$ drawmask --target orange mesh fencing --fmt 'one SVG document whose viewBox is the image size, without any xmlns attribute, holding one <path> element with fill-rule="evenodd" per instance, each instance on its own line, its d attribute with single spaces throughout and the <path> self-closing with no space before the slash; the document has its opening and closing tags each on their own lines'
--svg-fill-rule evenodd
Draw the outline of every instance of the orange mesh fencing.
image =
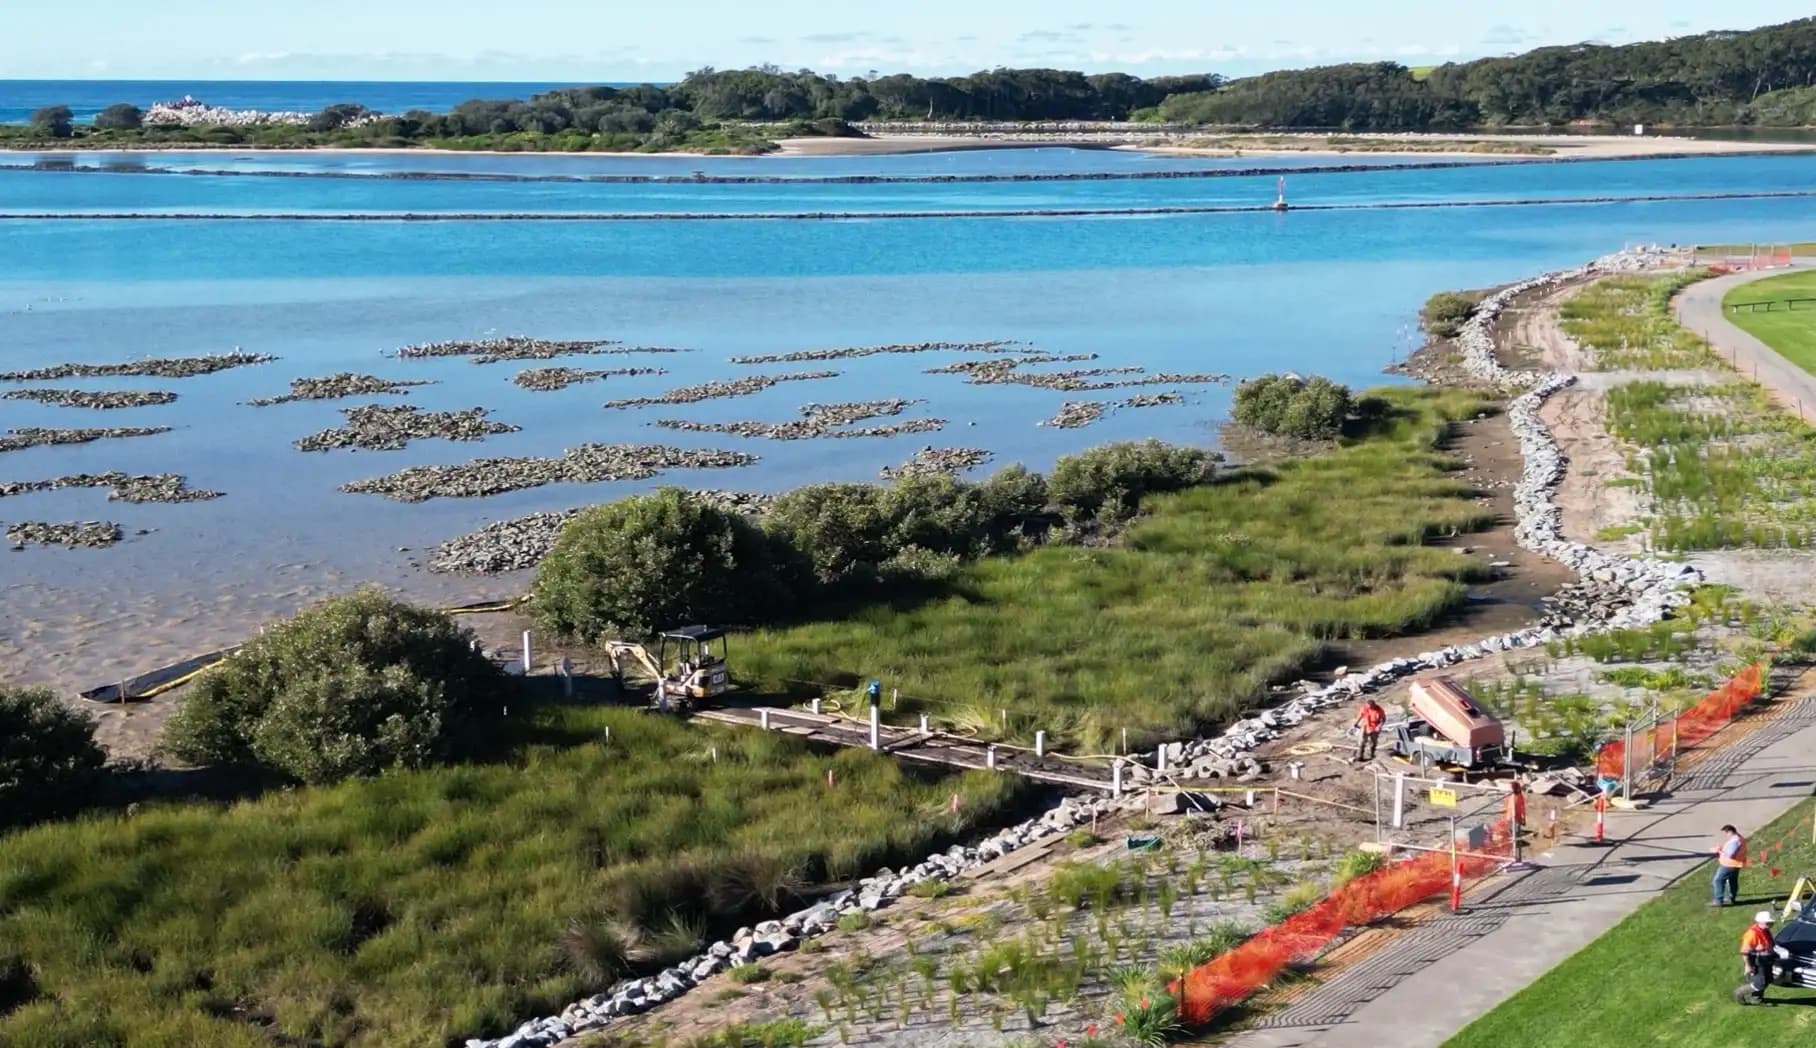
<svg viewBox="0 0 1816 1048">
<path fill-rule="evenodd" d="M 1764 678 L 1764 663 L 1746 667 L 1695 705 L 1646 729 L 1634 733 L 1635 757 L 1645 754 L 1654 755 L 1696 745 L 1730 723 L 1737 714 L 1760 695 Z M 1605 743 L 1596 753 L 1597 776 L 1617 778 L 1622 775 L 1627 751 L 1625 738 Z M 1636 774 L 1643 770 L 1636 761 L 1632 771 Z"/>
<path fill-rule="evenodd" d="M 1196 969 L 1172 985 L 1182 1020 L 1199 1026 L 1273 981 L 1289 964 L 1312 960 L 1347 928 L 1366 924 L 1447 892 L 1452 885 L 1452 856 L 1445 852 L 1425 852 L 1405 861 L 1393 863 L 1339 887 L 1316 905 L 1260 932 Z M 1458 856 L 1458 872 L 1467 880 L 1489 873 L 1512 851 L 1508 823 L 1503 820 L 1457 841 L 1460 848 L 1469 846 L 1470 854 Z"/>
</svg>

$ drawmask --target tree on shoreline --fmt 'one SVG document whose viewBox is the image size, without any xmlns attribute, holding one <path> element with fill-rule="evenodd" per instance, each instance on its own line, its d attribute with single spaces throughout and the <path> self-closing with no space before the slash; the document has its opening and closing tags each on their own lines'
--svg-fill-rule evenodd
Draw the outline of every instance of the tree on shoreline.
<svg viewBox="0 0 1816 1048">
<path fill-rule="evenodd" d="M 37 134 L 55 138 L 70 138 L 73 134 L 73 113 L 68 105 L 53 105 L 40 108 L 32 114 L 30 122 L 31 130 Z"/>
<path fill-rule="evenodd" d="M 93 121 L 94 127 L 101 130 L 135 130 L 143 127 L 143 112 L 137 106 L 127 103 L 117 103 L 107 107 L 98 113 Z"/>
</svg>

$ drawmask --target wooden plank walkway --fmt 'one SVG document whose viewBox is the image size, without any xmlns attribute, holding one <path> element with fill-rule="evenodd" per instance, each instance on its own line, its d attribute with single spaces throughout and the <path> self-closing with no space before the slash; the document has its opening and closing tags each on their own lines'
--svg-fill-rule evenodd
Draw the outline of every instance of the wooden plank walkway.
<svg viewBox="0 0 1816 1048">
<path fill-rule="evenodd" d="M 1106 762 L 1083 762 L 1049 755 L 1038 757 L 1024 749 L 992 746 L 935 732 L 926 735 L 914 729 L 884 724 L 879 727 L 879 751 L 907 760 L 966 770 L 990 768 L 993 748 L 995 770 L 1017 774 L 1032 780 L 1065 787 L 1113 792 L 1112 771 Z M 766 709 L 769 728 L 817 743 L 856 748 L 869 748 L 869 724 L 831 715 L 785 708 L 728 705 L 694 710 L 692 718 L 760 730 Z"/>
</svg>

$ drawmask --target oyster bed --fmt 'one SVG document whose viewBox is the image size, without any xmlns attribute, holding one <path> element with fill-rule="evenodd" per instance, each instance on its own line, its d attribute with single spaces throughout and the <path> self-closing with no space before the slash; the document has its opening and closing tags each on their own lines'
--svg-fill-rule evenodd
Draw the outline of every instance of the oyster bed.
<svg viewBox="0 0 1816 1048">
<path fill-rule="evenodd" d="M 521 388 L 537 391 L 553 391 L 566 388 L 571 385 L 613 377 L 629 377 L 667 374 L 667 368 L 641 367 L 593 370 L 556 366 L 550 367 L 526 369 L 514 375 L 513 382 Z"/>
<path fill-rule="evenodd" d="M 228 353 L 179 358 L 149 358 L 144 360 L 113 364 L 61 364 L 50 367 L 18 372 L 0 373 L 0 381 L 36 381 L 75 378 L 133 376 L 184 378 L 210 374 L 228 369 L 274 361 L 277 357 L 236 351 Z"/>
<path fill-rule="evenodd" d="M 398 358 L 415 359 L 446 357 L 470 357 L 476 365 L 515 360 L 542 360 L 571 355 L 615 355 L 649 353 L 682 353 L 690 350 L 674 347 L 650 346 L 624 346 L 619 340 L 548 340 L 519 336 L 509 336 L 495 339 L 446 341 L 405 346 L 395 351 Z"/>
<path fill-rule="evenodd" d="M 883 468 L 878 474 L 885 479 L 895 480 L 904 478 L 941 475 L 954 476 L 982 464 L 991 458 L 991 452 L 986 449 L 974 448 L 942 448 L 924 447 L 900 466 Z"/>
<path fill-rule="evenodd" d="M 1044 427 L 1071 429 L 1086 427 L 1099 420 L 1108 412 L 1121 408 L 1141 408 L 1173 405 L 1183 403 L 1185 398 L 1179 392 L 1170 391 L 1161 393 L 1137 394 L 1120 401 L 1075 401 L 1065 403 L 1054 416 L 1037 424 Z"/>
<path fill-rule="evenodd" d="M 99 474 L 78 474 L 37 481 L 0 482 L 0 498 L 35 492 L 74 488 L 109 488 L 108 500 L 135 503 L 179 503 L 210 500 L 221 497 L 223 492 L 188 488 L 186 479 L 179 474 L 133 475 L 113 471 Z"/>
<path fill-rule="evenodd" d="M 570 509 L 532 514 L 487 525 L 475 531 L 440 543 L 431 552 L 426 565 L 431 572 L 478 575 L 496 574 L 535 567 L 553 547 L 563 527 L 580 509 Z M 731 491 L 701 490 L 690 493 L 693 497 L 726 510 L 757 516 L 766 511 L 774 496 Z"/>
<path fill-rule="evenodd" d="M 936 418 L 914 419 L 899 423 L 862 427 L 855 424 L 878 418 L 897 416 L 916 401 L 901 399 L 824 404 L 809 404 L 800 409 L 803 418 L 780 423 L 749 421 L 709 423 L 667 419 L 655 421 L 656 426 L 679 431 L 714 433 L 780 440 L 831 438 L 890 437 L 911 433 L 933 432 L 944 428 L 947 420 Z"/>
<path fill-rule="evenodd" d="M 754 464 L 759 457 L 747 453 L 713 449 L 687 449 L 661 445 L 614 445 L 592 444 L 570 449 L 560 458 L 526 457 L 479 459 L 464 464 L 412 467 L 381 477 L 343 484 L 340 491 L 379 494 L 399 501 L 416 502 L 445 497 L 481 497 L 556 483 L 592 483 L 608 481 L 649 479 L 666 470 L 735 468 Z"/>
<path fill-rule="evenodd" d="M 74 548 L 104 548 L 119 542 L 124 535 L 120 525 L 111 522 L 89 521 L 73 523 L 19 522 L 8 526 L 5 535 L 13 550 L 21 550 L 28 544 Z"/>
<path fill-rule="evenodd" d="M 345 426 L 324 430 L 294 441 L 295 447 L 304 451 L 324 451 L 337 449 L 398 450 L 414 439 L 482 440 L 487 436 L 519 431 L 521 427 L 487 419 L 488 410 L 482 407 L 448 411 L 423 411 L 412 405 L 368 405 L 341 410 L 348 420 Z"/>
<path fill-rule="evenodd" d="M 0 435 L 0 453 L 40 446 L 80 444 L 103 439 L 136 437 L 162 434 L 170 431 L 171 426 L 153 427 L 127 427 L 56 429 L 31 427 L 9 430 Z"/>
<path fill-rule="evenodd" d="M 175 401 L 178 394 L 161 391 L 93 391 L 54 389 L 25 389 L 8 391 L 0 395 L 0 399 L 30 400 L 55 406 L 107 410 L 165 405 Z"/>
<path fill-rule="evenodd" d="M 902 354 L 942 351 L 980 353 L 1001 353 L 1026 344 L 1007 340 L 992 340 L 977 342 L 927 342 L 808 350 L 762 355 L 739 356 L 730 358 L 732 363 L 750 365 L 755 364 L 788 363 L 860 358 L 877 355 Z"/>
<path fill-rule="evenodd" d="M 432 380 L 396 380 L 358 373 L 343 372 L 328 376 L 291 379 L 289 393 L 275 397 L 254 399 L 248 403 L 257 406 L 267 406 L 300 401 L 337 399 L 350 396 L 406 393 L 409 388 L 432 384 Z"/>
<path fill-rule="evenodd" d="M 694 403 L 711 399 L 726 398 L 752 395 L 781 383 L 829 379 L 839 377 L 841 372 L 822 370 L 751 376 L 736 379 L 711 381 L 691 386 L 677 388 L 655 396 L 630 398 L 606 402 L 603 406 L 609 409 L 619 409 L 642 406 Z"/>
</svg>

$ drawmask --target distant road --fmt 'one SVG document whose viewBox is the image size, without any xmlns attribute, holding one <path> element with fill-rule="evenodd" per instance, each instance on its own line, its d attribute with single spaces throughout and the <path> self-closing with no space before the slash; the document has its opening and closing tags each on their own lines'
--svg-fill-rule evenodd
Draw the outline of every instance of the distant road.
<svg viewBox="0 0 1816 1048">
<path fill-rule="evenodd" d="M 1732 323 L 1723 309 L 1722 301 L 1735 287 L 1786 273 L 1786 268 L 1732 274 L 1693 284 L 1680 294 L 1675 304 L 1676 317 L 1682 325 L 1704 336 L 1715 350 L 1744 376 L 1756 378 L 1787 410 L 1796 412 L 1806 419 L 1816 419 L 1816 377 L 1784 358 L 1755 336 Z M 1801 260 L 1793 264 L 1793 269 L 1811 268 L 1811 261 Z"/>
</svg>

